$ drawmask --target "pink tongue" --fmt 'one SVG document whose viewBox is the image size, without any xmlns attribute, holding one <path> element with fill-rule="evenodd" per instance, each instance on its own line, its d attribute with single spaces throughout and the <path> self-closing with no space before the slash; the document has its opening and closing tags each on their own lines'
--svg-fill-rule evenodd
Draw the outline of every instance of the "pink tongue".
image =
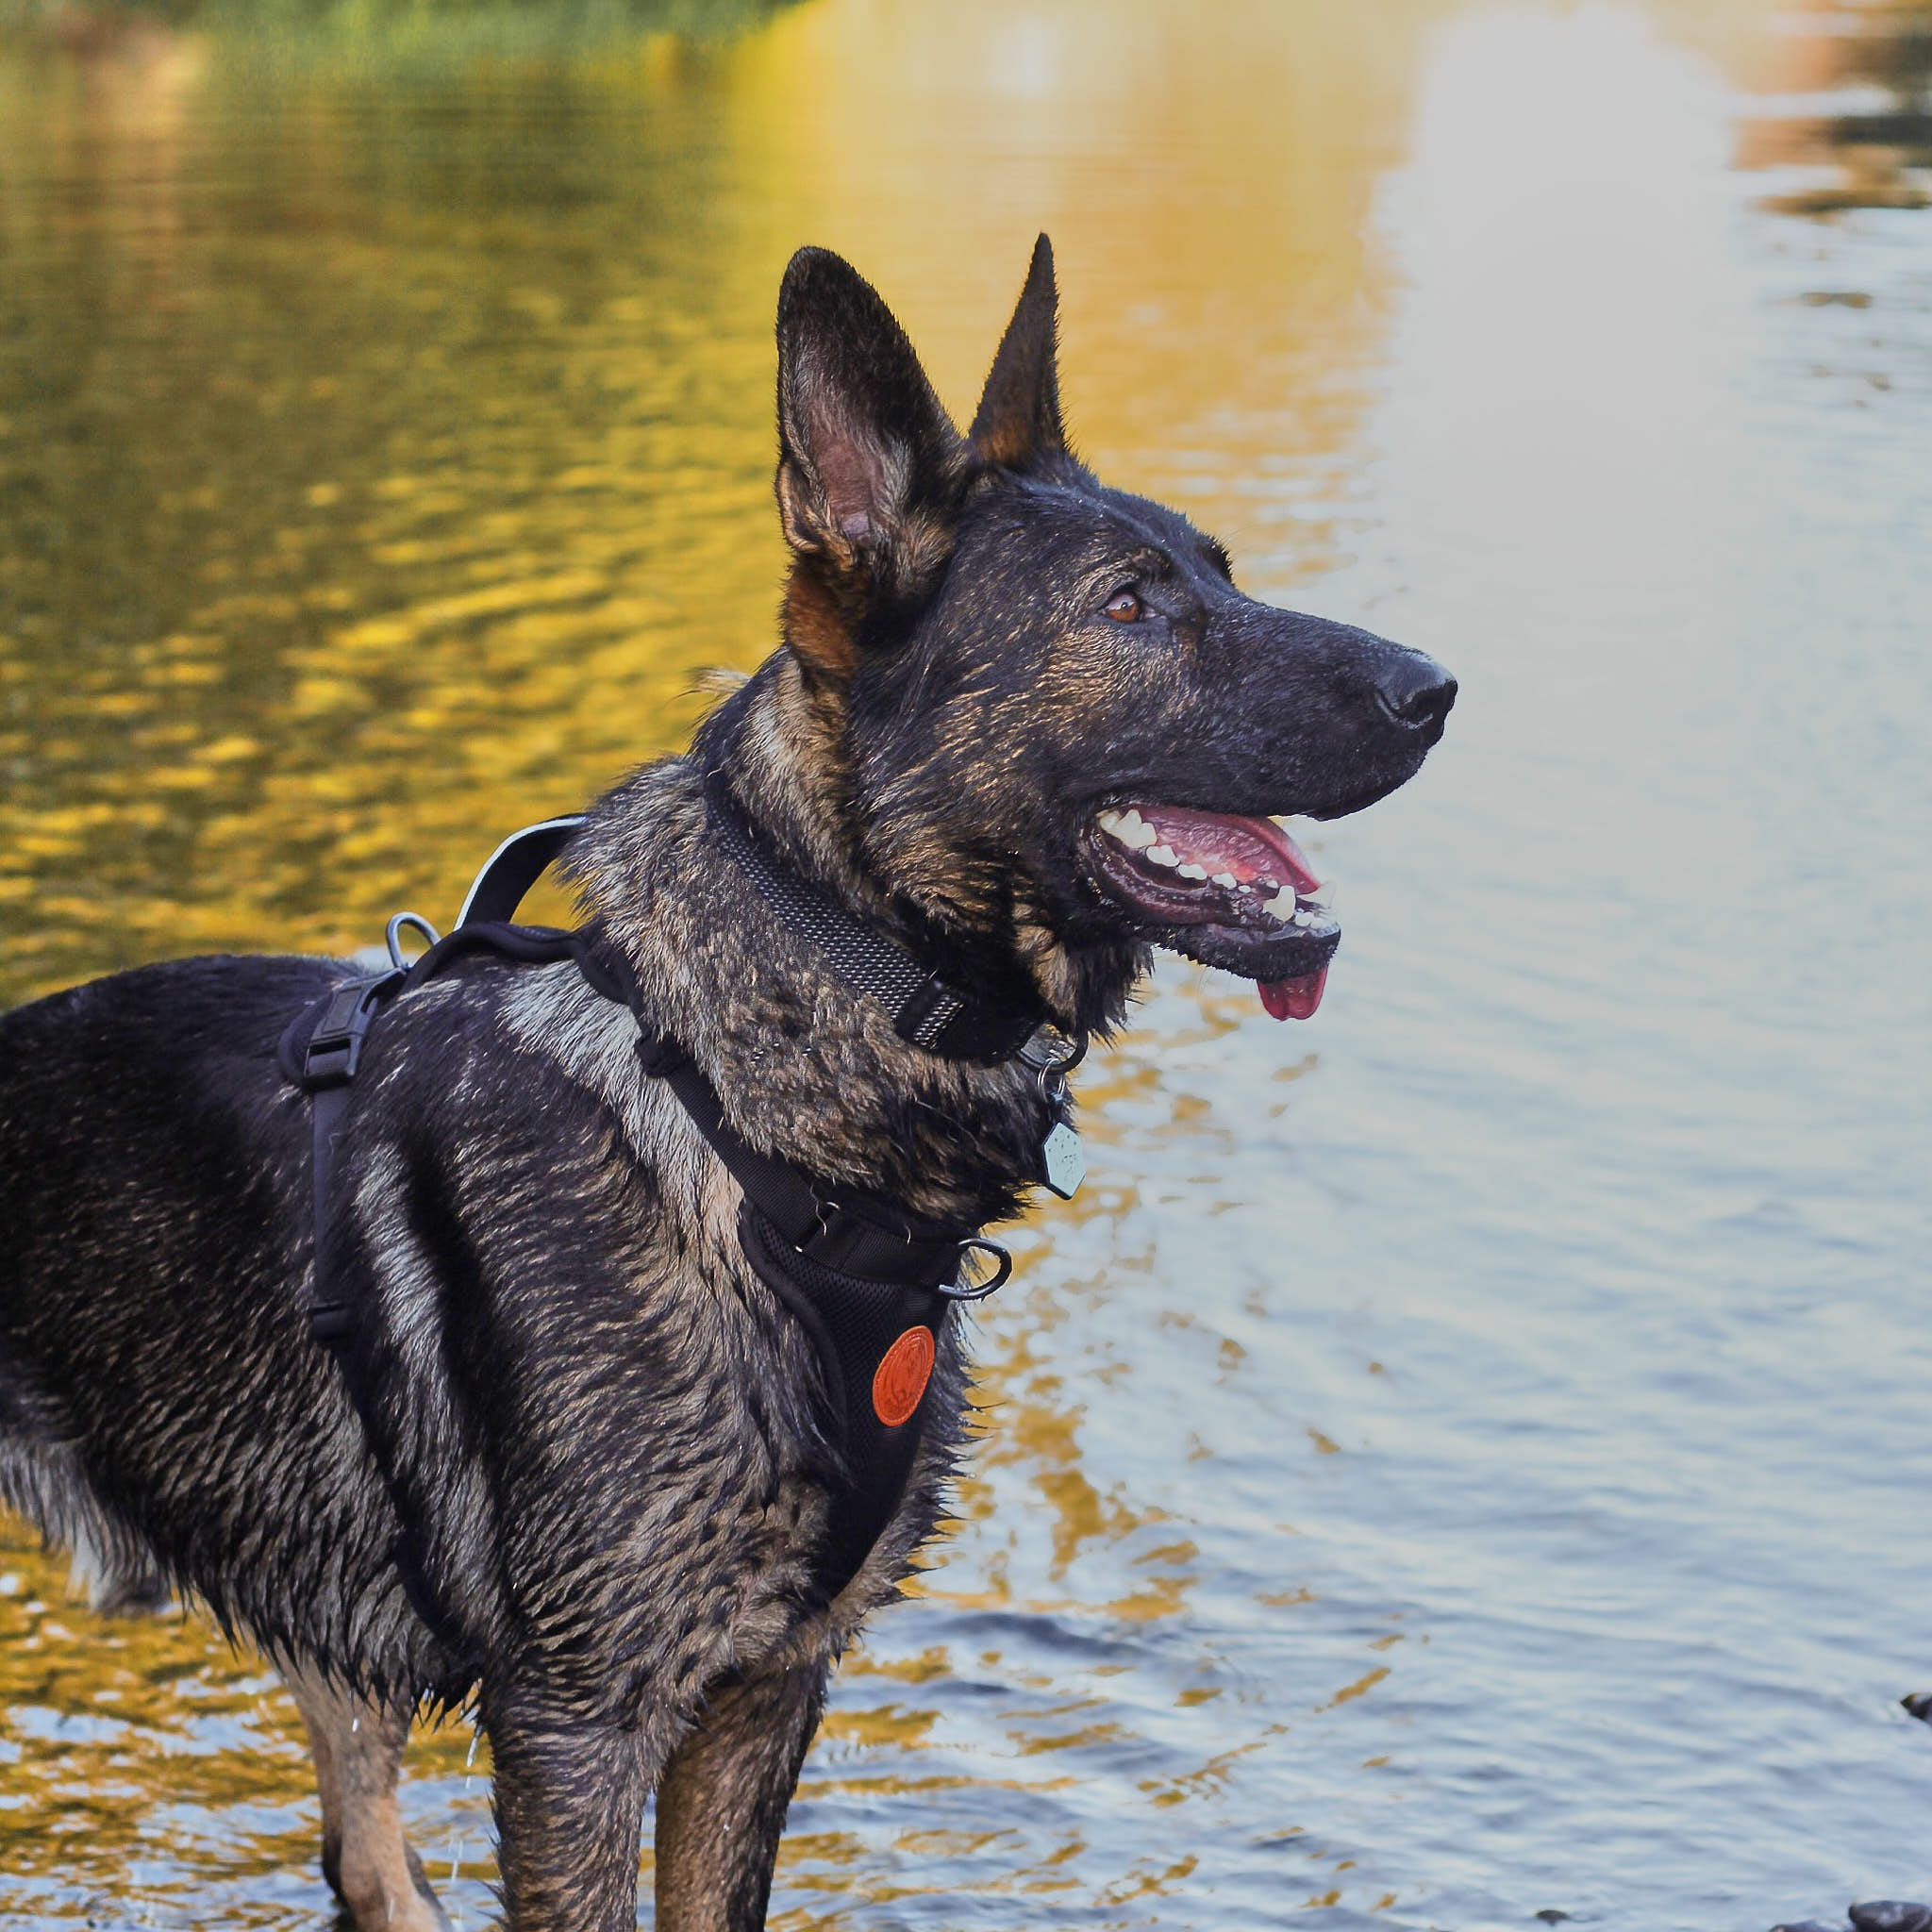
<svg viewBox="0 0 1932 1932">
<path fill-rule="evenodd" d="M 1322 1002 L 1328 968 L 1324 965 L 1314 973 L 1295 978 L 1273 982 L 1257 982 L 1257 988 L 1264 1008 L 1276 1021 L 1309 1019 L 1316 1011 Z"/>
</svg>

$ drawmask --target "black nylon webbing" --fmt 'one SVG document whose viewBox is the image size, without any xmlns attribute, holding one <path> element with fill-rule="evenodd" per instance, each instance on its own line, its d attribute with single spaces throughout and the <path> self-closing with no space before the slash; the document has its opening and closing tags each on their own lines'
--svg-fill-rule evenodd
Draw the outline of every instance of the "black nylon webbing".
<svg viewBox="0 0 1932 1932">
<path fill-rule="evenodd" d="M 847 1274 L 912 1289 L 953 1283 L 958 1276 L 964 1243 L 978 1231 L 926 1222 L 882 1196 L 852 1185 L 827 1182 L 752 1147 L 730 1126 L 716 1091 L 681 1047 L 654 1031 L 628 967 L 615 951 L 589 933 L 578 937 L 575 952 L 587 982 L 602 995 L 629 1008 L 639 1026 L 638 1057 L 646 1073 L 670 1086 L 694 1125 L 736 1179 L 745 1196 L 791 1247 Z"/>
<path fill-rule="evenodd" d="M 1019 1051 L 1047 1016 L 1037 1003 L 1022 1008 L 959 991 L 922 965 L 904 946 L 856 916 L 828 892 L 796 872 L 773 851 L 739 806 L 722 768 L 707 774 L 706 797 L 710 825 L 727 852 L 782 922 L 818 946 L 841 978 L 887 1010 L 902 1039 L 949 1058 L 997 1062 Z"/>
</svg>

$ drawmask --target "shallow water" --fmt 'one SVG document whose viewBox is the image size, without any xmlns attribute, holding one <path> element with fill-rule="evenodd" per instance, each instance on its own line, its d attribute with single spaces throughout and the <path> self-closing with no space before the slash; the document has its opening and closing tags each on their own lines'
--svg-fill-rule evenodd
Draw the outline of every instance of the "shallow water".
<svg viewBox="0 0 1932 1932">
<path fill-rule="evenodd" d="M 1820 29 L 1745 5 L 1225 5 L 923 6 L 824 0 L 727 47 L 388 84 L 318 64 L 274 73 L 192 40 L 83 64 L 0 57 L 0 997 L 170 952 L 364 942 L 396 904 L 444 917 L 499 831 L 580 799 L 688 730 L 705 666 L 753 663 L 769 641 L 780 557 L 768 497 L 771 298 L 786 254 L 806 239 L 842 248 L 881 284 L 963 411 L 1041 225 L 1059 248 L 1070 416 L 1104 475 L 1174 499 L 1231 541 L 1246 586 L 1427 647 L 1464 680 L 1448 740 L 1407 791 L 1311 841 L 1343 881 L 1344 947 L 1316 1022 L 1277 1028 L 1238 982 L 1164 967 L 1131 1038 L 1083 1075 L 1090 1186 L 1035 1222 L 980 1338 L 986 1437 L 924 1601 L 879 1619 L 807 1769 L 774 1905 L 781 1927 L 1400 1925 L 1757 1929 L 1862 1896 L 1932 1896 L 1932 1733 L 1896 1707 L 1932 1678 L 1924 1541 L 1932 1032 L 1932 214 L 1897 205 L 1793 217 L 1810 151 L 1739 132 L 1858 86 Z M 0 1922 L 25 1926 L 313 1925 L 328 1918 L 297 1722 L 271 1677 L 189 1622 L 102 1623 L 17 1524 L 0 1541 Z M 423 1740 L 404 1794 L 417 1844 L 464 1924 L 489 1914 L 486 1788 L 459 1727 Z"/>
</svg>

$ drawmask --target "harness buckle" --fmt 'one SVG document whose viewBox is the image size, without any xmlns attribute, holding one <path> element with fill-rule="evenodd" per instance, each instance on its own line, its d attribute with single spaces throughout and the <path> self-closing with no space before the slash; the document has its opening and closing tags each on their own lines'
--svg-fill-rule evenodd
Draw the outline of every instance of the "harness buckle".
<svg viewBox="0 0 1932 1932">
<path fill-rule="evenodd" d="M 302 1086 L 312 1093 L 349 1083 L 358 1070 L 364 1041 L 380 1004 L 401 986 L 407 972 L 393 968 L 384 974 L 342 982 L 332 993 L 303 1051 Z"/>
</svg>

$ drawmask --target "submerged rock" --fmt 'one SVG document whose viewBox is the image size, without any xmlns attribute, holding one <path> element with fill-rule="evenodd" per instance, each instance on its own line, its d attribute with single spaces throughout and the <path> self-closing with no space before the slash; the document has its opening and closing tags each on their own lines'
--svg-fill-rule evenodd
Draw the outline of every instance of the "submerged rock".
<svg viewBox="0 0 1932 1932">
<path fill-rule="evenodd" d="M 1848 1908 L 1853 1932 L 1932 1932 L 1932 1905 L 1903 1901 L 1884 1900 L 1856 1903 Z M 1783 1923 L 1772 1928 L 1772 1932 L 1845 1932 L 1843 1925 L 1828 1925 L 1810 1919 Z"/>
<path fill-rule="evenodd" d="M 1851 1921 L 1857 1932 L 1932 1932 L 1932 1906 L 1904 1901 L 1874 1901 L 1853 1904 L 1850 1908 Z"/>
</svg>

